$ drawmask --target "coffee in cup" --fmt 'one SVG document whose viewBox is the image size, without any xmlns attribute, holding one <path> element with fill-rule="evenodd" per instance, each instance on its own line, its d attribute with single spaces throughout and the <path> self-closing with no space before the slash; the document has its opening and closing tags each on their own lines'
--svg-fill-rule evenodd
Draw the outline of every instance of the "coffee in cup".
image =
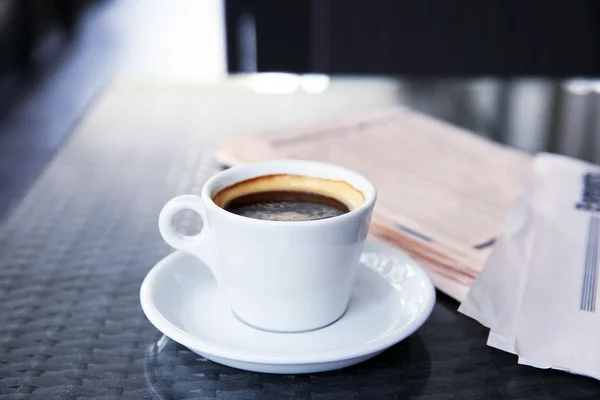
<svg viewBox="0 0 600 400">
<path fill-rule="evenodd" d="M 273 174 L 245 180 L 220 190 L 212 198 L 213 202 L 220 207 L 232 213 L 242 216 L 257 219 L 275 221 L 313 221 L 335 217 L 349 212 L 361 206 L 366 201 L 363 193 L 350 184 L 342 180 L 334 180 L 309 176 L 289 174 Z"/>
</svg>

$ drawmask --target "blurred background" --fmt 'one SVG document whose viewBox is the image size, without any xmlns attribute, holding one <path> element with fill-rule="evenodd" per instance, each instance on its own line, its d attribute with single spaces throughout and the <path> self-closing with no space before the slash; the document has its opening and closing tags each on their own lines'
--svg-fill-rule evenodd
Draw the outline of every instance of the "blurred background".
<svg viewBox="0 0 600 400">
<path fill-rule="evenodd" d="M 471 130 L 479 134 L 529 152 L 548 150 L 600 162 L 599 111 L 600 75 L 600 3 L 595 0 L 489 0 L 369 0 L 0 0 L 0 210 L 7 207 L 31 182 L 63 142 L 98 94 L 116 79 L 173 80 L 217 84 L 231 76 L 255 76 L 266 73 L 286 73 L 262 75 L 271 83 L 253 89 L 260 93 L 287 94 L 299 90 L 298 77 L 312 77 L 318 82 L 305 91 L 326 94 L 354 81 L 369 89 L 339 92 L 348 98 L 392 96 L 394 103 L 403 104 Z"/>
</svg>

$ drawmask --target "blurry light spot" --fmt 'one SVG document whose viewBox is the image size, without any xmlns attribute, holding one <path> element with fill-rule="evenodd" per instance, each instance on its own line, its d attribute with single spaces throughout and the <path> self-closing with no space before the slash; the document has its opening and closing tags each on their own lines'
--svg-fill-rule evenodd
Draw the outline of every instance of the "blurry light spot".
<svg viewBox="0 0 600 400">
<path fill-rule="evenodd" d="M 573 80 L 568 80 L 563 83 L 563 87 L 566 91 L 576 95 L 586 95 L 593 91 L 593 90 L 597 91 L 598 83 L 594 81 L 590 80 L 576 79 L 571 79 Z"/>
<path fill-rule="evenodd" d="M 295 92 L 300 89 L 307 93 L 314 94 L 323 93 L 329 87 L 330 77 L 322 74 L 309 74 L 301 75 L 289 73 L 273 72 L 268 73 L 258 73 L 247 75 L 245 82 L 254 92 L 269 94 L 287 94 Z"/>
<path fill-rule="evenodd" d="M 330 80 L 329 76 L 320 74 L 307 74 L 301 76 L 300 81 L 300 85 L 302 89 L 306 92 L 315 94 L 324 92 L 328 88 Z"/>
<path fill-rule="evenodd" d="M 300 79 L 298 75 L 286 73 L 260 73 L 256 74 L 253 74 L 248 77 L 248 83 L 251 88 L 258 93 L 275 94 L 282 94 L 291 93 L 297 90 L 300 85 Z"/>
</svg>

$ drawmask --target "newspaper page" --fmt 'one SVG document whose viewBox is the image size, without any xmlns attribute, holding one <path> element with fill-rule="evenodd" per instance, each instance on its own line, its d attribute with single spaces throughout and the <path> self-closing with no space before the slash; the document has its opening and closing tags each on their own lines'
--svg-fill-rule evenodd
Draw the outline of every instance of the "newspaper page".
<svg viewBox="0 0 600 400">
<path fill-rule="evenodd" d="M 282 158 L 315 160 L 342 165 L 363 174 L 377 186 L 378 198 L 373 219 L 372 233 L 399 246 L 428 267 L 430 271 L 460 285 L 461 289 L 442 290 L 456 298 L 462 297 L 482 268 L 496 236 L 501 232 L 508 213 L 524 187 L 531 169 L 531 156 L 475 135 L 465 130 L 402 107 L 393 108 L 323 124 L 289 130 L 244 136 L 222 144 L 218 158 L 224 162 L 235 164 Z"/>
</svg>

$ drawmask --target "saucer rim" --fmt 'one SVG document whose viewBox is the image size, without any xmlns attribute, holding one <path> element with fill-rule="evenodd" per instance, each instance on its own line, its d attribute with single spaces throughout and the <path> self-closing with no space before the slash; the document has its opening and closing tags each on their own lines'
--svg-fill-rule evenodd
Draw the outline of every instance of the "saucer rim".
<svg viewBox="0 0 600 400">
<path fill-rule="evenodd" d="M 152 290 L 155 285 L 156 277 L 164 268 L 168 268 L 174 259 L 181 257 L 186 253 L 180 250 L 176 250 L 163 258 L 152 267 L 145 277 L 140 289 L 140 300 L 143 312 L 154 327 L 171 339 L 194 351 L 209 354 L 220 358 L 259 364 L 306 364 L 334 362 L 343 359 L 357 358 L 382 351 L 394 345 L 410 336 L 426 322 L 433 310 L 436 300 L 436 294 L 434 286 L 424 269 L 413 259 L 405 253 L 380 240 L 370 238 L 366 241 L 383 248 L 383 252 L 402 255 L 412 267 L 419 270 L 425 283 L 423 290 L 426 294 L 425 303 L 421 312 L 403 328 L 372 341 L 330 350 L 290 355 L 266 355 L 258 351 L 232 349 L 226 346 L 220 345 L 191 334 L 172 324 L 156 307 L 152 300 Z"/>
</svg>

